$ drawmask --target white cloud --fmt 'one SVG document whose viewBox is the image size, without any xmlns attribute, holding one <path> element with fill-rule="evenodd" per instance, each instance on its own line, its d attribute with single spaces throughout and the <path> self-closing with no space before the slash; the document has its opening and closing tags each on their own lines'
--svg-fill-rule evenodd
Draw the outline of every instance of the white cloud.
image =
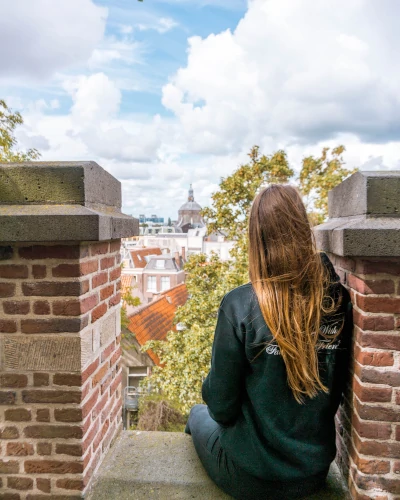
<svg viewBox="0 0 400 500">
<path fill-rule="evenodd" d="M 167 17 L 163 17 L 155 22 L 147 23 L 140 23 L 135 26 L 141 31 L 154 30 L 161 34 L 164 34 L 180 25 L 174 19 Z"/>
<path fill-rule="evenodd" d="M 327 139 L 344 132 L 355 134 L 363 140 L 377 142 L 398 136 L 400 120 L 400 98 L 398 92 L 400 78 L 395 47 L 399 48 L 400 37 L 388 20 L 374 18 L 374 0 L 339 0 L 335 3 L 310 0 L 251 0 L 246 14 L 234 32 L 226 31 L 206 38 L 194 37 L 189 40 L 187 65 L 179 69 L 163 90 L 163 104 L 178 117 L 192 152 L 224 154 L 232 150 L 239 151 L 266 140 L 307 143 Z M 400 13 L 400 3 L 385 2 L 394 19 Z"/>
<path fill-rule="evenodd" d="M 0 0 L 0 45 L 3 49 L 0 68 L 0 76 L 9 79 L 13 77 L 31 77 L 35 79 L 43 79 L 52 75 L 58 70 L 86 61 L 90 56 L 93 50 L 103 37 L 108 9 L 98 6 L 91 0 L 71 0 L 65 1 L 43 0 Z"/>
</svg>

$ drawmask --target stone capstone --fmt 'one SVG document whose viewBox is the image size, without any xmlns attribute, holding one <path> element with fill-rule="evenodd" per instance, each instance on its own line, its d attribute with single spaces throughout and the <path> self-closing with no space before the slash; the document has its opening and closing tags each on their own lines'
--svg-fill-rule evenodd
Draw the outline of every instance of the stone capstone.
<svg viewBox="0 0 400 500">
<path fill-rule="evenodd" d="M 0 163 L 0 241 L 14 242 L 25 241 L 99 241 L 139 235 L 139 221 L 121 213 L 121 183 L 95 162 L 28 162 L 24 163 Z"/>
</svg>

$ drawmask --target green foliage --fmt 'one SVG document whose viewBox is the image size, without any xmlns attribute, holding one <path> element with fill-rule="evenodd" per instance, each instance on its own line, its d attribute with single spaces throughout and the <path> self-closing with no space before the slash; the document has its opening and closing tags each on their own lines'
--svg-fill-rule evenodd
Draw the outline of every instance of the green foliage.
<svg viewBox="0 0 400 500">
<path fill-rule="evenodd" d="M 172 226 L 172 222 L 170 217 L 169 216 L 167 225 L 170 227 Z"/>
<path fill-rule="evenodd" d="M 23 119 L 19 112 L 13 112 L 7 105 L 5 101 L 0 99 L 0 162 L 19 162 L 36 160 L 40 157 L 40 153 L 35 149 L 30 149 L 25 152 L 17 151 L 15 149 L 17 142 L 14 134 L 15 128 L 19 125 L 23 124 Z"/>
<path fill-rule="evenodd" d="M 166 400 L 164 396 L 157 394 L 148 394 L 150 395 L 141 396 L 139 400 L 139 406 L 138 419 L 136 429 L 146 431 L 182 432 L 185 430 L 186 418 L 181 412 L 178 404 L 174 401 Z"/>
<path fill-rule="evenodd" d="M 345 146 L 339 146 L 331 150 L 328 148 L 324 148 L 320 157 L 309 156 L 303 159 L 299 181 L 301 192 L 305 197 L 305 201 L 309 211 L 311 220 L 316 224 L 322 223 L 326 218 L 328 214 L 328 192 L 357 170 L 358 169 L 349 170 L 344 167 L 344 161 L 342 156 L 345 150 Z M 316 210 L 311 209 L 313 205 Z"/>
<path fill-rule="evenodd" d="M 203 216 L 207 222 L 208 232 L 221 232 L 236 243 L 231 253 L 232 260 L 225 262 L 215 255 L 208 259 L 205 255 L 195 255 L 190 257 L 185 267 L 187 274 L 187 286 L 190 298 L 184 306 L 178 309 L 174 323 L 184 324 L 186 328 L 182 331 L 173 331 L 168 334 L 167 341 L 155 341 L 147 343 L 142 350 L 153 349 L 161 359 L 162 367 L 155 367 L 149 382 L 152 387 L 161 391 L 165 398 L 178 401 L 183 412 L 187 413 L 194 404 L 201 402 L 201 384 L 209 370 L 212 344 L 219 304 L 224 295 L 234 288 L 248 282 L 248 244 L 247 231 L 249 212 L 252 203 L 259 190 L 271 183 L 286 183 L 293 179 L 294 171 L 290 166 L 284 151 L 279 151 L 270 156 L 260 155 L 259 149 L 256 145 L 249 153 L 249 162 L 241 166 L 229 176 L 221 179 L 219 190 L 213 194 L 211 207 L 203 209 Z M 300 188 L 305 195 L 316 194 L 314 215 L 320 219 L 326 215 L 327 192 L 340 182 L 352 172 L 343 167 L 342 154 L 345 148 L 341 146 L 332 151 L 332 155 L 328 157 L 328 149 L 323 150 L 321 158 L 307 157 L 303 161 L 300 177 Z"/>
<path fill-rule="evenodd" d="M 137 297 L 133 297 L 130 290 L 128 290 L 122 295 L 121 318 L 121 328 L 126 331 L 128 327 L 129 323 L 129 319 L 127 315 L 127 305 L 131 306 L 136 307 L 140 305 L 141 303 L 139 298 Z"/>
</svg>

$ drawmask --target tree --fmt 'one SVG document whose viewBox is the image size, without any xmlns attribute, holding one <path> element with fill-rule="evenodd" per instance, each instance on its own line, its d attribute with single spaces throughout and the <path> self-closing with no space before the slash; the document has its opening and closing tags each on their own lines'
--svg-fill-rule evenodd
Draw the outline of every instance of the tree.
<svg viewBox="0 0 400 500">
<path fill-rule="evenodd" d="M 312 222 L 316 224 L 322 223 L 326 218 L 328 214 L 328 192 L 357 170 L 357 169 L 348 170 L 344 166 L 344 161 L 342 156 L 345 150 L 345 146 L 339 146 L 330 151 L 330 148 L 324 148 L 320 157 L 309 156 L 303 159 L 299 180 L 300 189 L 305 198 L 305 202 L 307 206 Z"/>
<path fill-rule="evenodd" d="M 23 119 L 19 112 L 13 112 L 7 105 L 5 101 L 0 99 L 0 162 L 19 162 L 36 160 L 42 155 L 35 149 L 29 149 L 25 152 L 17 151 L 15 149 L 17 141 L 14 135 L 15 128 L 19 125 L 23 124 Z"/>
<path fill-rule="evenodd" d="M 247 230 L 250 207 L 256 195 L 261 188 L 271 183 L 286 183 L 294 178 L 294 171 L 290 166 L 284 151 L 278 151 L 271 156 L 261 155 L 256 145 L 250 152 L 248 163 L 242 165 L 228 177 L 222 178 L 218 190 L 213 194 L 211 207 L 203 209 L 202 214 L 207 223 L 209 233 L 220 231 L 236 243 L 231 253 L 232 260 L 223 263 L 215 254 L 209 259 L 204 255 L 190 256 L 185 267 L 187 278 L 186 283 L 190 298 L 186 304 L 177 311 L 174 323 L 186 325 L 184 331 L 173 331 L 168 334 L 167 341 L 149 342 L 143 349 L 152 348 L 160 358 L 162 366 L 154 369 L 150 382 L 153 388 L 160 390 L 166 398 L 180 403 L 182 411 L 188 412 L 193 404 L 201 402 L 201 384 L 209 370 L 212 344 L 219 304 L 225 294 L 233 288 L 248 282 L 248 245 Z M 332 156 L 328 157 L 328 150 L 324 150 L 321 158 L 307 157 L 303 161 L 300 177 L 300 187 L 306 196 L 315 193 L 314 206 L 310 203 L 311 208 L 318 217 L 323 217 L 326 212 L 326 201 L 317 197 L 327 196 L 327 191 L 343 180 L 351 171 L 345 169 L 341 158 L 344 148 L 338 147 L 332 151 Z"/>
<path fill-rule="evenodd" d="M 170 216 L 168 219 L 168 223 L 167 223 L 170 228 L 172 226 L 172 222 Z"/>
</svg>

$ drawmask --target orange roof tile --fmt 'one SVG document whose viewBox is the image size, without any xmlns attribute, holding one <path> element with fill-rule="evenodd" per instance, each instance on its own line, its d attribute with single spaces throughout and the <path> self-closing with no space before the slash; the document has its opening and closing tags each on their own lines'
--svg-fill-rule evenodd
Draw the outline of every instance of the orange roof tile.
<svg viewBox="0 0 400 500">
<path fill-rule="evenodd" d="M 135 336 L 141 347 L 149 340 L 165 340 L 168 332 L 174 329 L 173 321 L 177 307 L 184 304 L 188 297 L 187 289 L 185 284 L 180 284 L 170 290 L 166 291 L 158 298 L 149 304 L 141 308 L 129 318 L 130 322 L 128 328 Z M 152 350 L 147 350 L 148 354 L 157 365 L 161 365 L 158 357 Z"/>
<path fill-rule="evenodd" d="M 147 247 L 143 248 L 137 248 L 133 249 L 130 251 L 131 255 L 134 265 L 135 268 L 144 268 L 147 264 L 145 257 L 149 255 L 162 255 L 162 250 L 158 247 Z"/>
<path fill-rule="evenodd" d="M 133 276 L 131 275 L 122 274 L 121 277 L 121 292 L 123 296 L 124 294 L 125 296 L 126 292 L 130 291 L 132 283 Z"/>
</svg>

